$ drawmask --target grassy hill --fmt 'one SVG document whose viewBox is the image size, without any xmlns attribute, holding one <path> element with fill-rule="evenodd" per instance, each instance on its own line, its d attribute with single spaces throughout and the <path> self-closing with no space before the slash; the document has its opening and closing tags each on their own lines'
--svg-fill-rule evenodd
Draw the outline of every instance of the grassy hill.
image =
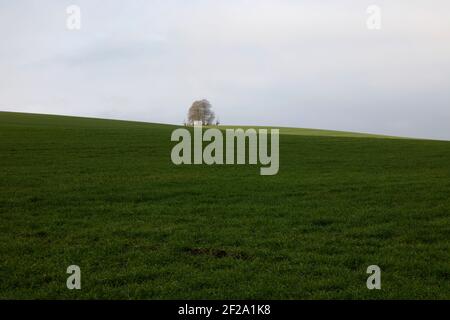
<svg viewBox="0 0 450 320">
<path fill-rule="evenodd" d="M 450 142 L 377 137 L 354 134 L 283 128 L 280 140 L 280 173 L 275 176 L 259 176 L 259 166 L 174 166 L 170 160 L 170 135 L 175 126 L 120 121 L 0 112 L 0 298 L 144 298 L 257 298 L 261 299 L 366 298 L 450 298 Z M 70 291 L 66 287 L 66 268 L 72 264 L 80 265 L 82 275 L 82 289 Z M 382 269 L 382 290 L 368 290 L 366 268 L 374 263 Z"/>
<path fill-rule="evenodd" d="M 368 134 L 366 133 L 350 132 L 331 130 L 327 130 L 304 128 L 296 128 L 284 127 L 280 128 L 276 127 L 248 126 L 221 126 L 221 128 L 225 129 L 232 128 L 230 129 L 244 128 L 242 129 L 251 128 L 257 129 L 260 128 L 272 128 L 279 129 L 281 135 L 290 135 L 313 136 L 340 137 L 366 138 L 372 138 L 395 139 L 405 139 L 401 137 L 396 137 L 384 135 Z"/>
</svg>

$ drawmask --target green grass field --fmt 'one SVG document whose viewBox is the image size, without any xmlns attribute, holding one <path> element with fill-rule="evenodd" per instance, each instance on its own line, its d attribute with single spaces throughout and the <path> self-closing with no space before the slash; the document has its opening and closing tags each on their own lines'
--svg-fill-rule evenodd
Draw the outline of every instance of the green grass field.
<svg viewBox="0 0 450 320">
<path fill-rule="evenodd" d="M 141 299 L 219 299 L 313 299 L 450 298 L 450 142 L 406 139 L 306 129 L 282 129 L 280 139 L 280 170 L 277 176 L 259 176 L 259 166 L 174 166 L 170 160 L 172 126 L 134 122 L 0 112 L 0 298 L 84 299 L 88 298 Z M 366 268 L 374 263 L 382 269 L 382 290 L 366 289 Z M 66 289 L 66 268 L 72 264 L 81 266 L 82 290 Z"/>
</svg>

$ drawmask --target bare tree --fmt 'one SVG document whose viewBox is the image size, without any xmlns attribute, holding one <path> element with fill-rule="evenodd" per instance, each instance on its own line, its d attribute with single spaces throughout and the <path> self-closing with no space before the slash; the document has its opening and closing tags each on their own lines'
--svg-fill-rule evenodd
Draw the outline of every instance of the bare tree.
<svg viewBox="0 0 450 320">
<path fill-rule="evenodd" d="M 188 124 L 192 125 L 197 122 L 201 122 L 202 125 L 211 125 L 214 123 L 215 115 L 213 111 L 212 112 L 212 107 L 209 101 L 205 99 L 199 100 L 194 102 L 190 108 L 188 114 Z"/>
</svg>

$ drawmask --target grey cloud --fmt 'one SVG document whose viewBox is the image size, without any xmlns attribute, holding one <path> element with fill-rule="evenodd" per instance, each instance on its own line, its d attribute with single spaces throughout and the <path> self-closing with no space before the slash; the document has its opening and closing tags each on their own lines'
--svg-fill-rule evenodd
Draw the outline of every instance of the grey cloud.
<svg viewBox="0 0 450 320">
<path fill-rule="evenodd" d="M 383 28 L 375 33 L 365 28 L 366 5 L 357 0 L 346 0 L 337 2 L 248 0 L 213 1 L 197 0 L 139 1 L 125 2 L 116 0 L 40 1 L 23 0 L 13 1 L 0 1 L 0 38 L 7 40 L 0 53 L 0 109 L 6 110 L 108 117 L 157 122 L 182 123 L 191 101 L 201 98 L 209 98 L 224 123 L 267 125 L 283 125 L 381 133 L 396 135 L 450 139 L 450 21 L 447 16 L 450 6 L 449 1 L 377 1 L 383 11 Z M 82 10 L 82 31 L 72 32 L 65 29 L 65 7 L 70 4 L 78 4 Z"/>
</svg>

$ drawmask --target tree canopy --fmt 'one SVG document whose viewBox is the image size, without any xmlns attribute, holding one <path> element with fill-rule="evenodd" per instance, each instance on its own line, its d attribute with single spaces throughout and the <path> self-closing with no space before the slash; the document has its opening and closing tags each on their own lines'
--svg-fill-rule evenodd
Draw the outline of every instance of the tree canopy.
<svg viewBox="0 0 450 320">
<path fill-rule="evenodd" d="M 208 100 L 204 99 L 202 100 L 194 101 L 188 112 L 188 122 L 191 126 L 197 122 L 201 122 L 202 125 L 212 125 L 215 119 L 215 115 L 212 109 L 212 106 Z"/>
</svg>

